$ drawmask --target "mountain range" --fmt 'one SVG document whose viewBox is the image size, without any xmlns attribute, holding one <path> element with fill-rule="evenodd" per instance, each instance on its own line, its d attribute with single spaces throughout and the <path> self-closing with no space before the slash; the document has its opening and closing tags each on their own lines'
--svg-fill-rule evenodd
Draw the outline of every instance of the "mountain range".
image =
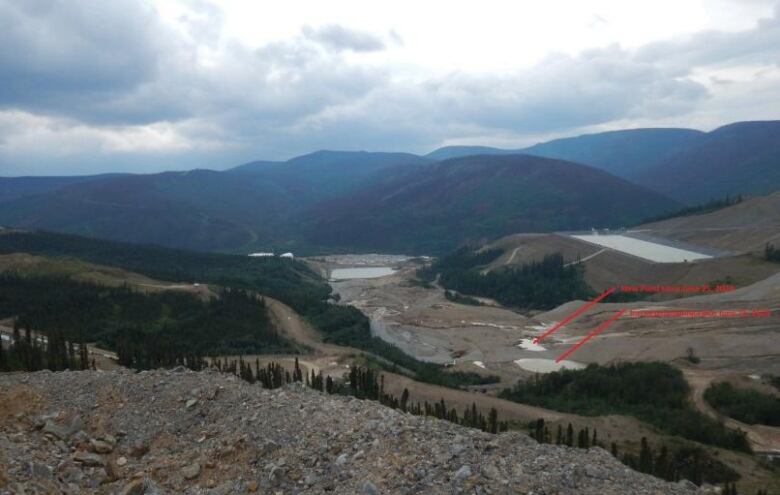
<svg viewBox="0 0 780 495">
<path fill-rule="evenodd" d="M 735 123 L 707 133 L 686 129 L 639 129 L 601 133 L 555 140 L 515 151 L 484 147 L 443 147 L 425 156 L 404 153 L 321 151 L 282 161 L 256 161 L 223 171 L 197 170 L 140 175 L 116 174 L 75 177 L 34 177 L 0 178 L 0 224 L 26 229 L 46 229 L 138 243 L 148 243 L 209 251 L 294 250 L 301 253 L 369 249 L 434 255 L 467 240 L 481 240 L 516 232 L 547 231 L 632 225 L 642 219 L 712 198 L 740 194 L 765 194 L 780 188 L 780 121 Z"/>
<path fill-rule="evenodd" d="M 510 150 L 480 146 L 451 146 L 438 149 L 425 156 L 434 159 L 451 158 L 476 154 L 502 155 L 519 153 L 571 161 L 593 166 L 688 204 L 694 204 L 729 195 L 752 195 L 767 194 L 780 189 L 780 121 L 756 121 L 733 123 L 708 132 L 686 129 L 636 129 L 606 132 L 553 140 L 522 149 Z"/>
</svg>

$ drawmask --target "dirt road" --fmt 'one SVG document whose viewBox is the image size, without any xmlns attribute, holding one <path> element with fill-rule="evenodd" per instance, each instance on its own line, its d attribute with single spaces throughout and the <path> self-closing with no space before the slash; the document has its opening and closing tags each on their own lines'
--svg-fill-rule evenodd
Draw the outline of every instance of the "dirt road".
<svg viewBox="0 0 780 495">
<path fill-rule="evenodd" d="M 684 370 L 684 375 L 692 389 L 692 401 L 697 409 L 716 420 L 723 421 L 726 426 L 733 429 L 740 429 L 746 432 L 752 448 L 756 452 L 780 451 L 780 428 L 761 425 L 749 425 L 719 414 L 704 398 L 704 392 L 716 378 L 723 378 L 722 373 L 712 370 Z"/>
<path fill-rule="evenodd" d="M 490 408 L 496 408 L 500 419 L 527 422 L 542 418 L 551 423 L 571 423 L 576 426 L 595 426 L 608 438 L 612 436 L 610 433 L 630 430 L 639 432 L 645 429 L 639 422 L 631 418 L 616 416 L 597 418 L 585 417 L 548 410 L 541 408 L 512 402 L 481 393 L 455 389 L 419 382 L 403 375 L 383 371 L 386 392 L 400 397 L 405 387 L 409 390 L 411 401 L 432 403 L 444 399 L 448 407 L 455 407 L 460 413 L 474 403 L 483 414 L 487 414 Z M 275 299 L 264 297 L 274 321 L 285 335 L 312 350 L 311 355 L 300 356 L 301 365 L 308 369 L 321 369 L 326 373 L 330 371 L 331 365 L 344 371 L 344 358 L 366 353 L 357 349 L 324 343 L 320 334 L 288 306 Z M 644 435 L 650 435 L 650 431 L 645 431 Z"/>
<path fill-rule="evenodd" d="M 288 337 L 302 345 L 312 350 L 313 354 L 321 356 L 336 356 L 353 355 L 361 351 L 351 348 L 325 343 L 318 331 L 300 317 L 293 309 L 279 301 L 266 296 L 263 296 L 270 313 L 271 318 L 277 328 Z"/>
</svg>

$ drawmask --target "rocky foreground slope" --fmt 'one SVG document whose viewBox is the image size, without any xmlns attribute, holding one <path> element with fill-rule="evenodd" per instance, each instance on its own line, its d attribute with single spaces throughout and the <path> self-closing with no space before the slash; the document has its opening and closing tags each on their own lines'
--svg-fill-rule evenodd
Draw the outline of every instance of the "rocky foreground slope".
<svg viewBox="0 0 780 495">
<path fill-rule="evenodd" d="M 495 436 L 442 421 L 411 416 L 367 401 L 323 394 L 296 386 L 269 391 L 216 372 L 157 371 L 134 374 L 130 372 L 46 372 L 0 375 L 0 493 L 208 494 L 323 494 L 439 494 L 448 493 L 491 494 L 703 494 L 688 482 L 672 484 L 629 470 L 601 449 L 582 450 L 539 444 L 522 434 L 511 433 Z"/>
</svg>

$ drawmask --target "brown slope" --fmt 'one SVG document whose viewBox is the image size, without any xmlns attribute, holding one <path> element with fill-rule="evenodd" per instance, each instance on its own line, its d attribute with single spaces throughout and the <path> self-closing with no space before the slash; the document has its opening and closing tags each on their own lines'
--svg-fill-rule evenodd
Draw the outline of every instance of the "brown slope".
<svg viewBox="0 0 780 495">
<path fill-rule="evenodd" d="M 751 198 L 732 206 L 708 214 L 679 217 L 642 225 L 635 229 L 645 231 L 654 235 L 734 252 L 748 252 L 760 250 L 769 242 L 780 244 L 780 191 L 769 195 Z"/>
<path fill-rule="evenodd" d="M 560 252 L 567 263 L 582 262 L 585 267 L 585 280 L 594 289 L 600 291 L 623 284 L 699 285 L 728 279 L 737 286 L 744 286 L 766 279 L 780 270 L 780 266 L 751 255 L 730 256 L 698 261 L 694 263 L 655 263 L 609 249 L 602 249 L 597 246 L 566 236 L 557 234 L 518 234 L 499 239 L 489 246 L 504 249 L 505 253 L 490 265 L 488 269 L 499 269 L 504 266 L 521 264 L 540 260 L 547 254 Z"/>
</svg>

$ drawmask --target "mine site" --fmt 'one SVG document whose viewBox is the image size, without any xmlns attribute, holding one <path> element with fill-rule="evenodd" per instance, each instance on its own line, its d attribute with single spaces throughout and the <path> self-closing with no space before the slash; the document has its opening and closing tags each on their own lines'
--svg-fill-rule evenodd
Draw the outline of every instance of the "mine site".
<svg viewBox="0 0 780 495">
<path fill-rule="evenodd" d="M 0 495 L 780 495 L 780 0 L 378 2 L 294 0 L 274 3 L 227 0 L 0 0 L 0 402 Z"/>
<path fill-rule="evenodd" d="M 607 297 L 591 307 L 586 300 L 572 300 L 547 311 L 517 311 L 488 298 L 476 297 L 466 305 L 452 300 L 438 283 L 421 284 L 417 272 L 433 261 L 428 258 L 344 255 L 312 260 L 312 264 L 328 276 L 341 302 L 357 307 L 371 319 L 371 333 L 420 360 L 444 365 L 452 369 L 498 377 L 500 381 L 471 387 L 472 392 L 490 395 L 520 380 L 565 369 L 580 370 L 591 364 L 664 361 L 681 368 L 697 399 L 694 404 L 706 414 L 721 418 L 701 397 L 704 390 L 714 382 L 734 383 L 777 395 L 768 384 L 767 376 L 780 374 L 780 275 L 772 263 L 762 260 L 762 248 L 780 233 L 780 197 L 776 194 L 707 215 L 643 225 L 621 232 L 518 234 L 499 239 L 481 250 L 501 249 L 499 257 L 479 269 L 485 272 L 539 260 L 551 252 L 563 252 L 566 265 L 584 265 L 586 281 L 599 291 L 614 290 L 612 297 L 643 292 L 640 301 L 614 302 Z M 770 458 L 780 452 L 780 428 L 732 422 L 732 426 L 745 430 L 754 450 Z M 774 218 L 735 218 L 753 208 L 764 208 L 773 204 Z M 568 356 L 567 352 L 619 312 L 622 316 Z M 519 410 L 508 413 L 527 419 L 539 413 Z M 713 229 L 710 225 L 739 222 L 739 227 Z M 469 396 L 454 396 L 451 400 L 468 402 Z M 646 317 L 665 310 L 669 317 Z"/>
</svg>

